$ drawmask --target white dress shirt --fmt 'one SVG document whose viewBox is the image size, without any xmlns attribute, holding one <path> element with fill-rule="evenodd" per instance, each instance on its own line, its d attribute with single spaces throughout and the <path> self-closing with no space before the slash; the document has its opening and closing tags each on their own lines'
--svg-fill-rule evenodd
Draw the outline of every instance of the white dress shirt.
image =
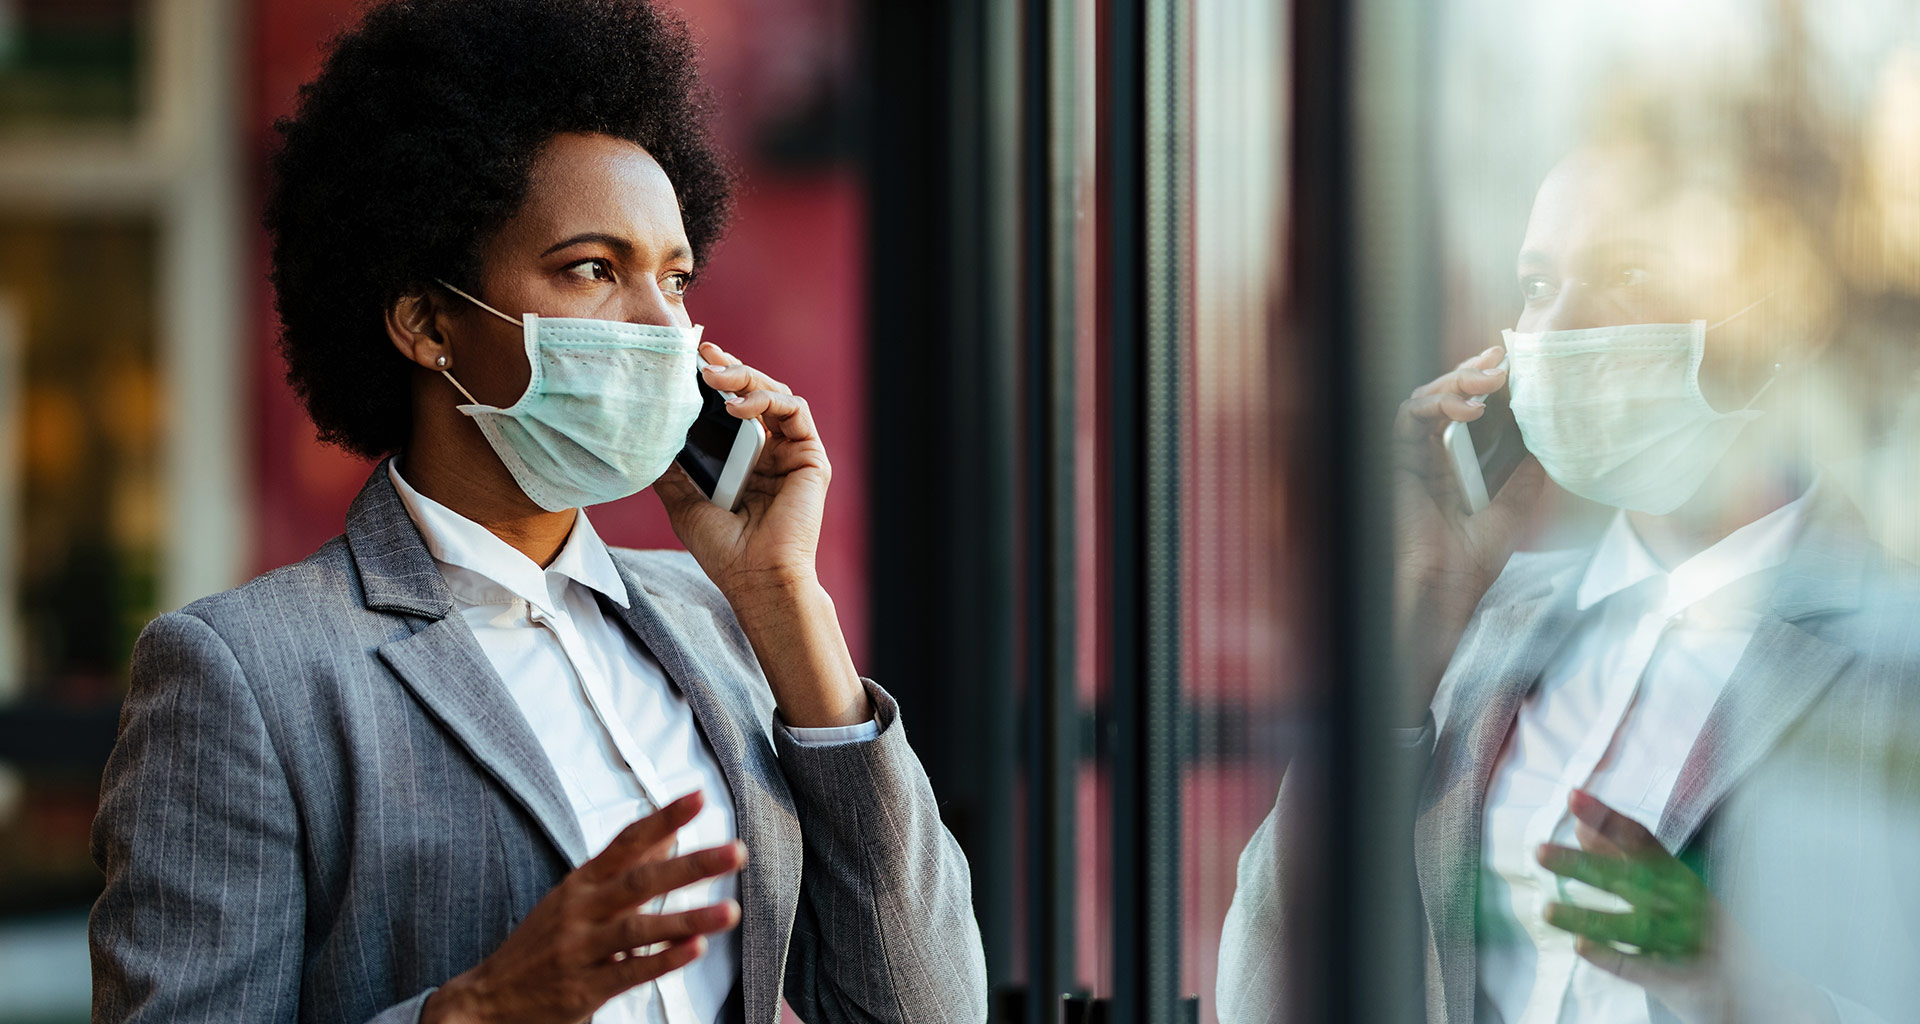
<svg viewBox="0 0 1920 1024">
<path fill-rule="evenodd" d="M 1645 991 L 1578 958 L 1572 935 L 1545 923 L 1545 904 L 1562 901 L 1613 912 L 1627 909 L 1624 901 L 1578 882 L 1565 882 L 1537 863 L 1534 851 L 1543 842 L 1579 847 L 1567 801 L 1572 790 L 1583 787 L 1609 806 L 1654 830 L 1690 750 L 1755 631 L 1768 596 L 1766 571 L 1786 561 L 1815 491 L 1803 497 L 1736 531 L 1667 573 L 1648 552 L 1623 513 L 1615 519 L 1599 543 L 1575 594 L 1580 619 L 1521 706 L 1490 780 L 1484 808 L 1478 939 L 1479 1021 L 1524 1024 L 1648 1021 Z"/>
<path fill-rule="evenodd" d="M 724 844 L 737 836 L 731 793 L 719 765 L 697 727 L 689 706 L 651 654 L 615 619 L 604 613 L 594 592 L 625 608 L 630 598 L 607 548 L 581 509 L 562 551 L 545 570 L 483 527 L 414 491 L 390 462 L 389 476 L 452 593 L 455 605 L 547 753 L 578 822 L 590 857 L 598 853 L 627 825 L 697 788 L 705 794 L 704 808 L 677 836 L 678 852 Z M 618 996 L 593 1015 L 595 1024 L 710 1024 L 717 1020 L 741 970 L 736 932 L 711 935 L 707 954 L 687 967 Z M 649 906 L 653 912 L 675 912 L 737 897 L 737 880 L 731 875 L 682 888 Z M 877 736 L 877 722 L 841 728 L 787 730 L 802 744 L 856 742 Z"/>
</svg>

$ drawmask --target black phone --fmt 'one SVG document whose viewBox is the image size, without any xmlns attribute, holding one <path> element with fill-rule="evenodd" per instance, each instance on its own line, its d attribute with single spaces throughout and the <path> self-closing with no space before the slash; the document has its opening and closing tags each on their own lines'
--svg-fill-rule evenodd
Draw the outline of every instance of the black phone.
<svg viewBox="0 0 1920 1024">
<path fill-rule="evenodd" d="M 1446 427 L 1443 439 L 1451 457 L 1468 515 L 1486 508 L 1529 453 L 1511 408 L 1508 389 L 1504 388 L 1486 396 L 1485 414 L 1469 423 L 1455 422 Z"/>
<path fill-rule="evenodd" d="M 743 485 L 766 442 L 766 431 L 758 420 L 742 420 L 731 415 L 722 393 L 699 379 L 698 387 L 702 396 L 702 409 L 688 433 L 685 446 L 674 459 L 713 503 L 731 511 L 737 507 Z"/>
</svg>

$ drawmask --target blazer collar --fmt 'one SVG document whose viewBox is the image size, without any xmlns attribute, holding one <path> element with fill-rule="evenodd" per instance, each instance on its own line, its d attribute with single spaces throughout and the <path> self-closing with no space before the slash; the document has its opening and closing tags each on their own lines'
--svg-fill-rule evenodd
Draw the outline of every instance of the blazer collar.
<svg viewBox="0 0 1920 1024">
<path fill-rule="evenodd" d="M 604 601 L 602 606 L 620 617 L 657 660 L 688 702 L 732 792 L 737 832 L 751 853 L 740 877 L 742 987 L 747 1021 L 776 1020 L 789 938 L 796 911 L 801 880 L 801 859 L 773 855 L 776 849 L 798 849 L 801 839 L 796 809 L 765 727 L 745 680 L 716 679 L 716 661 L 688 645 L 686 638 L 714 631 L 708 608 L 650 589 L 623 558 L 614 559 L 631 600 L 625 608 Z"/>
<path fill-rule="evenodd" d="M 438 620 L 452 612 L 452 595 L 387 474 L 390 458 L 380 462 L 350 506 L 347 515 L 345 537 L 360 578 L 368 608 L 416 615 Z"/>
</svg>

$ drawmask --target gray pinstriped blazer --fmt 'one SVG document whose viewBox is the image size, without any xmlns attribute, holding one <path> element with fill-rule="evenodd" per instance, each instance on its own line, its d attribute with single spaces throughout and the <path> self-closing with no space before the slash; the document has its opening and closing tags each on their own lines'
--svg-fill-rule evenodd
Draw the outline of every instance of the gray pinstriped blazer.
<svg viewBox="0 0 1920 1024">
<path fill-rule="evenodd" d="M 303 561 L 155 620 L 140 637 L 118 742 L 106 770 L 92 848 L 107 884 L 91 918 L 95 1021 L 411 1022 L 433 987 L 482 960 L 587 851 L 558 780 L 534 735 L 463 621 L 382 465 L 350 507 L 346 532 Z M 686 696 L 731 788 L 740 835 L 752 853 L 740 879 L 742 975 L 728 1014 L 749 1024 L 774 1024 L 783 994 L 803 1019 L 818 1022 L 984 1021 L 986 978 L 964 857 L 946 830 L 890 695 L 868 683 L 881 726 L 875 741 L 823 748 L 797 746 L 774 724 L 772 695 L 727 603 L 685 553 L 615 550 L 615 561 L 632 597 L 630 610 L 610 604 Z"/>
<path fill-rule="evenodd" d="M 1920 995 L 1920 596 L 1914 571 L 1867 540 L 1858 512 L 1831 491 L 1813 509 L 1806 532 L 1772 582 L 1773 601 L 1684 763 L 1655 834 L 1697 870 L 1771 961 L 1893 1021 L 1914 1019 Z M 1476 922 L 1483 800 L 1492 770 L 1521 703 L 1575 622 L 1575 591 L 1591 552 L 1518 553 L 1482 600 L 1439 686 L 1423 743 L 1408 752 L 1426 763 L 1411 846 L 1425 925 L 1425 1004 L 1432 1024 L 1471 1024 L 1477 1007 Z M 1315 829 L 1290 769 L 1275 808 L 1246 848 L 1222 941 L 1218 993 L 1222 1024 L 1282 1021 L 1289 943 L 1311 938 L 1287 933 L 1283 865 L 1290 842 L 1311 840 Z M 1654 1021 L 1673 1019 L 1662 1005 L 1648 1000 Z"/>
</svg>

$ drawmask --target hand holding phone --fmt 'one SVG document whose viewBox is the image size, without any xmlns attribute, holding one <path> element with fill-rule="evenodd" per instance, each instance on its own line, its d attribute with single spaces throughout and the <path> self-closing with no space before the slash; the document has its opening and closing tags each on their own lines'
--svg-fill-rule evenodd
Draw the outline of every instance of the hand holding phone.
<svg viewBox="0 0 1920 1024">
<path fill-rule="evenodd" d="M 767 431 L 758 419 L 739 419 L 729 413 L 724 395 L 702 380 L 698 384 L 703 400 L 702 409 L 687 437 L 687 443 L 675 460 L 713 504 L 729 511 L 737 511 L 745 483 L 768 440 Z"/>
<path fill-rule="evenodd" d="M 1484 412 L 1478 419 L 1464 422 L 1456 421 L 1447 424 L 1442 436 L 1463 501 L 1463 511 L 1470 516 L 1485 510 L 1529 454 L 1511 409 L 1509 391 L 1504 387 L 1483 396 Z"/>
<path fill-rule="evenodd" d="M 1502 347 L 1493 346 L 1415 390 L 1399 408 L 1395 422 L 1395 638 L 1408 660 L 1407 667 L 1419 684 L 1407 695 L 1406 724 L 1417 723 L 1475 607 L 1513 553 L 1545 474 L 1527 454 L 1506 398 L 1507 375 Z"/>
</svg>

